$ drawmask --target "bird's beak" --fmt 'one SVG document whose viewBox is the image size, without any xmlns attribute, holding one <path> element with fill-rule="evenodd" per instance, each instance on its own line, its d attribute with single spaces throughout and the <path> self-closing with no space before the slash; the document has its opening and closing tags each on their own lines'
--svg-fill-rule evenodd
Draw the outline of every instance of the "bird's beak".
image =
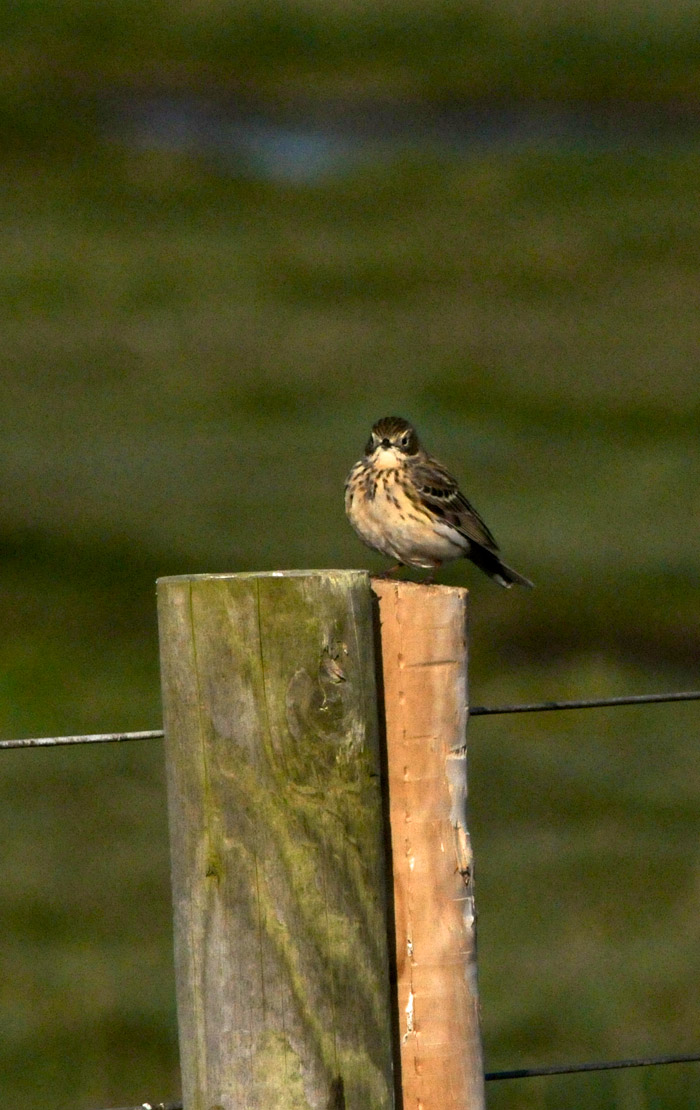
<svg viewBox="0 0 700 1110">
<path fill-rule="evenodd" d="M 391 445 L 390 441 L 388 438 L 384 438 L 381 442 L 381 447 L 384 449 L 389 449 Z"/>
</svg>

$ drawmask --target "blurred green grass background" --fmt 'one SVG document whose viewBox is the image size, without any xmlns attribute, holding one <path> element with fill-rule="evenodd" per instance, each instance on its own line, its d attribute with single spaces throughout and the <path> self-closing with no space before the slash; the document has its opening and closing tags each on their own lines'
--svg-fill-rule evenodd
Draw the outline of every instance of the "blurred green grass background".
<svg viewBox="0 0 700 1110">
<path fill-rule="evenodd" d="M 414 420 L 430 449 L 451 466 L 501 542 L 506 560 L 537 582 L 535 593 L 504 593 L 465 563 L 443 576 L 471 586 L 472 700 L 477 703 L 658 691 L 698 685 L 700 152 L 693 137 L 596 143 L 480 145 L 460 153 L 417 142 L 303 181 L 258 178 L 213 154 L 127 142 L 110 127 L 109 98 L 162 94 L 256 97 L 273 105 L 338 97 L 367 114 L 367 97 L 444 106 L 460 101 L 640 105 L 639 111 L 698 109 L 697 7 L 689 4 L 375 2 L 164 5 L 157 1 L 25 3 L 7 7 L 0 116 L 5 128 L 0 315 L 3 340 L 0 543 L 2 613 L 0 729 L 4 737 L 159 727 L 154 581 L 158 574 L 310 566 L 384 566 L 358 543 L 343 519 L 342 483 L 375 418 L 394 411 Z M 482 1004 L 489 1068 L 700 1049 L 700 1009 L 693 977 L 700 958 L 700 764 L 697 707 L 681 705 L 473 721 L 470 726 L 472 819 L 477 861 Z M 178 1096 L 162 750 L 156 742 L 99 750 L 12 752 L 0 755 L 0 1102 L 29 1110 L 85 1110 Z M 681 1109 L 700 1102 L 700 1070 L 687 1067 L 489 1085 L 494 1110 Z"/>
</svg>

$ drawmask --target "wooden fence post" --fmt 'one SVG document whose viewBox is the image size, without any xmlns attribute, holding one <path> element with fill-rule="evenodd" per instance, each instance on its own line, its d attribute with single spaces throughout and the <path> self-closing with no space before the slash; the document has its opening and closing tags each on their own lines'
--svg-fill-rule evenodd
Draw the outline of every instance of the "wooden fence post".
<svg viewBox="0 0 700 1110">
<path fill-rule="evenodd" d="M 389 1110 L 394 1104 L 385 894 L 371 595 L 367 573 L 358 571 L 291 572 L 259 574 L 201 575 L 161 579 L 158 583 L 162 681 L 173 880 L 177 986 L 184 1110 Z"/>
<path fill-rule="evenodd" d="M 379 599 L 390 806 L 401 1055 L 401 1085 L 404 1110 L 483 1110 L 485 1101 L 476 971 L 475 920 L 471 848 L 466 823 L 466 762 L 467 686 L 466 589 L 373 579 L 372 586 Z"/>
</svg>

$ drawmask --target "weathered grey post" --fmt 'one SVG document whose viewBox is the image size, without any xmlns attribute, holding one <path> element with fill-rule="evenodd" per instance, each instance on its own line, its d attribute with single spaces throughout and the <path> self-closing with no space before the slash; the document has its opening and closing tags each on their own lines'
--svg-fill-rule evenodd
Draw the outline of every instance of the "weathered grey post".
<svg viewBox="0 0 700 1110">
<path fill-rule="evenodd" d="M 367 573 L 357 571 L 292 572 L 260 574 L 200 575 L 161 579 L 158 584 L 162 681 L 171 840 L 180 1046 L 185 1110 L 388 1110 L 393 1106 L 391 1027 L 371 597 Z"/>
</svg>

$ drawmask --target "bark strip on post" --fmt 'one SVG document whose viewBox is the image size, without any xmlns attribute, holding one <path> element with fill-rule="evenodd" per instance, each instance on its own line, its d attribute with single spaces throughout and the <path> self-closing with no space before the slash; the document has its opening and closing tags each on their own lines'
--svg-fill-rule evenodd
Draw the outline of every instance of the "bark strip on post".
<svg viewBox="0 0 700 1110">
<path fill-rule="evenodd" d="M 161 579 L 158 585 L 162 680 L 173 882 L 177 990 L 184 1106 L 188 1110 L 388 1110 L 393 1106 L 391 1030 L 371 594 L 367 574 L 358 570 L 226 575 L 200 575 Z"/>
<path fill-rule="evenodd" d="M 401 1054 L 401 1080 L 404 1110 L 482 1110 L 485 1101 L 476 971 L 476 948 L 471 847 L 466 822 L 467 777 L 466 772 L 467 676 L 466 589 L 373 579 L 372 586 L 379 600 L 382 664 L 387 739 Z"/>
</svg>

